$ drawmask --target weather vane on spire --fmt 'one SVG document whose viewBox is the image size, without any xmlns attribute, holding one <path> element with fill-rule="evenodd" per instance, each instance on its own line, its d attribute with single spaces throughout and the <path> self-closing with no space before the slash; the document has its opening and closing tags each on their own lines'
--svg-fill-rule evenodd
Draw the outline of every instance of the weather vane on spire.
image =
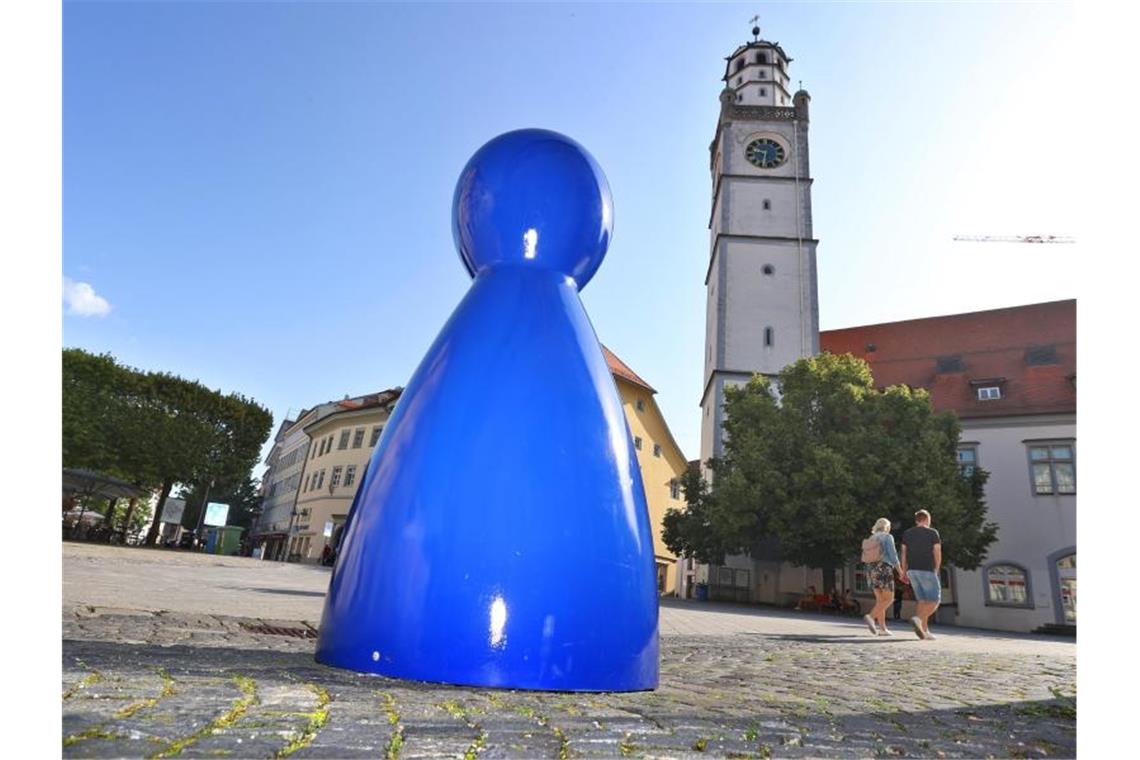
<svg viewBox="0 0 1140 760">
<path fill-rule="evenodd" d="M 753 25 L 752 29 L 752 33 L 754 37 L 754 41 L 757 41 L 760 31 L 758 24 L 759 19 L 759 15 L 755 15 L 750 19 L 750 23 Z"/>
</svg>

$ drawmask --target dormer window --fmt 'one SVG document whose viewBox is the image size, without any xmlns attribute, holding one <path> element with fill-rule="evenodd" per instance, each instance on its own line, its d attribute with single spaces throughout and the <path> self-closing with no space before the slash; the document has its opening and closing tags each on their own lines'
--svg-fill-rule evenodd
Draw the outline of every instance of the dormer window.
<svg viewBox="0 0 1140 760">
<path fill-rule="evenodd" d="M 970 385 L 976 389 L 976 397 L 978 401 L 989 401 L 1000 400 L 1003 396 L 1003 390 L 1005 382 L 1005 378 L 981 378 L 970 380 Z"/>
</svg>

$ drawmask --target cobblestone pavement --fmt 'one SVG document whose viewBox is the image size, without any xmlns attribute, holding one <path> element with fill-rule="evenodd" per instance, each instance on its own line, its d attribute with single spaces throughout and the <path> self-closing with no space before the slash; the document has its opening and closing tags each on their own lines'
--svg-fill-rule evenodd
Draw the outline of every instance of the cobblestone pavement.
<svg viewBox="0 0 1140 760">
<path fill-rule="evenodd" d="M 922 642 L 898 629 L 896 638 L 874 638 L 850 621 L 715 605 L 676 603 L 662 608 L 661 686 L 655 691 L 626 694 L 563 694 L 436 686 L 356 674 L 319 665 L 313 659 L 312 620 L 306 617 L 282 619 L 140 609 L 86 604 L 66 593 L 63 620 L 63 755 L 67 757 L 386 757 L 550 757 L 1075 757 L 1075 645 L 1063 640 L 940 629 L 938 641 Z M 187 584 L 199 573 L 194 560 L 183 568 Z M 76 572 L 65 557 L 65 575 Z"/>
</svg>

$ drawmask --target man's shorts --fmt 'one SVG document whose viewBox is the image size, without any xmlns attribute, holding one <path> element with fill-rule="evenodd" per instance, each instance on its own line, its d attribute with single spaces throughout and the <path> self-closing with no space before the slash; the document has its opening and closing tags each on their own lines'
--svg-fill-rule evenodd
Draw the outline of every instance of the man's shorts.
<svg viewBox="0 0 1140 760">
<path fill-rule="evenodd" d="M 907 573 L 916 601 L 940 603 L 941 599 L 941 588 L 938 574 L 931 571 L 910 569 Z"/>
</svg>

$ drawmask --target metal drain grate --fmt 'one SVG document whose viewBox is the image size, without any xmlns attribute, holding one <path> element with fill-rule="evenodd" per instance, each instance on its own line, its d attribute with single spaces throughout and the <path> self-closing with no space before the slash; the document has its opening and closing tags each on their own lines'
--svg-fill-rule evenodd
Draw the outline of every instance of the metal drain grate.
<svg viewBox="0 0 1140 760">
<path fill-rule="evenodd" d="M 240 625 L 245 629 L 253 633 L 271 635 L 286 636 L 303 639 L 316 639 L 318 634 L 316 630 L 308 627 L 302 628 L 289 628 L 262 624 L 254 625 L 243 623 Z"/>
</svg>

